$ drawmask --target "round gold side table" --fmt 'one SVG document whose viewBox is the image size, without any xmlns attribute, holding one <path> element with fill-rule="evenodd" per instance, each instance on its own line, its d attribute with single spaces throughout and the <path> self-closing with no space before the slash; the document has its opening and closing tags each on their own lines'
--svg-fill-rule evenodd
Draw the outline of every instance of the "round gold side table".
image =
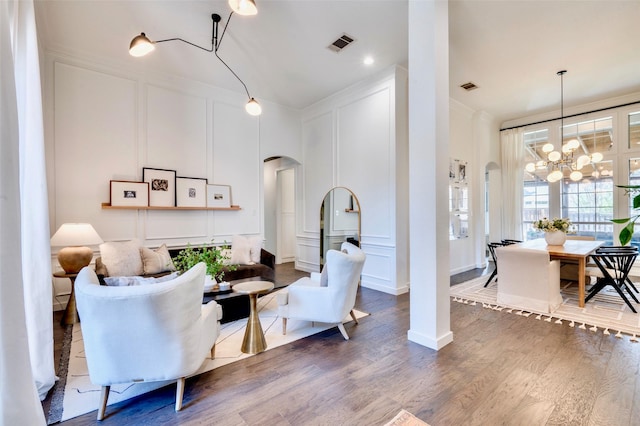
<svg viewBox="0 0 640 426">
<path fill-rule="evenodd" d="M 250 303 L 250 314 L 248 319 L 241 349 L 242 353 L 256 354 L 265 350 L 267 346 L 257 310 L 257 298 L 258 294 L 262 294 L 271 291 L 274 287 L 273 283 L 265 281 L 250 281 L 233 285 L 233 291 L 241 294 L 245 294 L 249 295 Z"/>
</svg>

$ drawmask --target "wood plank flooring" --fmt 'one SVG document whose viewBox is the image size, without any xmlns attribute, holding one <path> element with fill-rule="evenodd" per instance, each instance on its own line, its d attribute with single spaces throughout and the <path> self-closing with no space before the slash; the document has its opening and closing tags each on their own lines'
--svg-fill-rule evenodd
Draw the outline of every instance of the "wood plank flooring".
<svg viewBox="0 0 640 426">
<path fill-rule="evenodd" d="M 432 425 L 640 425 L 640 344 L 590 331 L 451 302 L 451 326 L 455 341 L 437 352 L 408 341 L 409 295 L 393 296 L 361 287 L 355 307 L 372 314 L 356 324 L 345 325 L 352 339 L 345 342 L 336 328 L 223 367 L 187 380 L 183 411 L 174 412 L 175 385 L 108 407 L 106 420 L 95 421 L 96 411 L 63 423 L 71 425 L 383 425 L 403 408 Z"/>
</svg>

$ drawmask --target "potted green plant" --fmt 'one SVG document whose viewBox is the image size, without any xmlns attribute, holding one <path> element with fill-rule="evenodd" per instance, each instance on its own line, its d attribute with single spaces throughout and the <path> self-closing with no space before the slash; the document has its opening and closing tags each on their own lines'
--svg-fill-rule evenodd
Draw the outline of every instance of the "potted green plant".
<svg viewBox="0 0 640 426">
<path fill-rule="evenodd" d="M 193 247 L 188 243 L 186 248 L 180 251 L 174 260 L 174 264 L 177 270 L 184 272 L 200 262 L 204 262 L 206 266 L 206 274 L 215 282 L 222 282 L 226 270 L 232 271 L 236 269 L 236 265 L 230 265 L 226 264 L 230 258 L 225 250 L 229 245 L 217 246 L 212 244 L 208 246 L 205 244 L 199 247 Z"/>
<path fill-rule="evenodd" d="M 625 225 L 621 230 L 619 234 L 619 240 L 621 245 L 626 245 L 631 241 L 634 231 L 634 226 L 640 215 L 638 214 L 633 216 L 625 218 L 612 219 L 611 221 L 618 224 L 623 224 Z M 640 185 L 616 185 L 616 187 L 623 188 L 625 191 L 625 195 L 634 195 L 632 202 L 632 208 L 637 211 L 640 207 Z"/>
</svg>

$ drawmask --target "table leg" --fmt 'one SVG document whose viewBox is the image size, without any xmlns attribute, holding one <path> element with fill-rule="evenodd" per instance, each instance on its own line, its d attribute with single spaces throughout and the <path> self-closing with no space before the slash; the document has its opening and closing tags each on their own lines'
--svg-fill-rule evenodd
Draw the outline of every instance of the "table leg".
<svg viewBox="0 0 640 426">
<path fill-rule="evenodd" d="M 257 310 L 257 294 L 249 294 L 250 302 L 250 313 L 245 332 L 241 349 L 242 353 L 256 354 L 266 350 L 267 346 L 263 331 L 260 322 Z"/>
<path fill-rule="evenodd" d="M 75 276 L 70 278 L 71 284 L 71 292 L 65 310 L 64 314 L 61 320 L 61 325 L 75 324 L 81 321 L 80 320 L 77 312 L 75 296 L 74 290 L 75 284 Z"/>
<path fill-rule="evenodd" d="M 578 257 L 578 276 L 579 296 L 578 305 L 582 308 L 585 304 L 585 286 L 586 280 L 585 276 L 586 272 L 586 257 Z"/>
</svg>

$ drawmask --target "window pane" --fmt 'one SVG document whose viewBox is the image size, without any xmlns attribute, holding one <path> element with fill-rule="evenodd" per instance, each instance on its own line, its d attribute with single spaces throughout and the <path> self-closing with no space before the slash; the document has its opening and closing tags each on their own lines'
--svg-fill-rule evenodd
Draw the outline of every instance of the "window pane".
<svg viewBox="0 0 640 426">
<path fill-rule="evenodd" d="M 613 177 L 611 161 L 603 161 L 594 165 L 593 172 L 589 174 L 585 173 L 583 179 L 577 183 L 566 178 L 562 180 L 561 195 L 562 207 L 561 205 L 562 217 L 568 217 L 577 227 L 578 235 L 593 236 L 599 240 L 612 241 L 613 224 L 609 221 L 613 216 Z"/>
</svg>

